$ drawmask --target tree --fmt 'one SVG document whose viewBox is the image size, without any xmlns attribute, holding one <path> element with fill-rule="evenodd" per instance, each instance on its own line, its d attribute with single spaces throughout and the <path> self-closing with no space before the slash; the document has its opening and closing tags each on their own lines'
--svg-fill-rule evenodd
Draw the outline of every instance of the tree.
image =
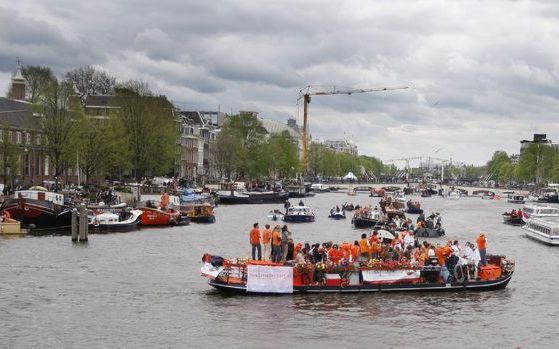
<svg viewBox="0 0 559 349">
<path fill-rule="evenodd" d="M 45 91 L 55 78 L 50 68 L 49 67 L 35 66 L 31 66 L 30 65 L 22 67 L 21 72 L 26 81 L 26 93 L 28 100 L 32 103 L 37 103 L 43 95 Z"/>
<path fill-rule="evenodd" d="M 20 153 L 15 145 L 11 136 L 13 131 L 9 125 L 0 123 L 0 172 L 3 179 L 3 183 L 6 185 L 13 182 L 13 177 L 17 172 L 20 167 Z"/>
<path fill-rule="evenodd" d="M 72 98 L 74 91 L 72 85 L 67 81 L 59 82 L 56 78 L 47 85 L 42 96 L 33 107 L 34 113 L 30 117 L 34 119 L 30 121 L 39 127 L 37 128 L 42 131 L 46 141 L 46 153 L 54 170 L 55 185 L 57 191 L 60 176 L 69 166 L 75 162 L 76 156 L 76 122 L 82 112 L 81 108 L 77 105 L 72 105 Z"/>
<path fill-rule="evenodd" d="M 167 174 L 173 170 L 176 154 L 176 144 L 178 136 L 178 128 L 173 105 L 163 96 L 154 97 L 150 90 L 140 93 L 124 86 L 120 86 L 115 89 L 117 98 L 116 103 L 119 107 L 115 114 L 117 124 L 124 125 L 127 134 L 126 138 L 131 156 L 131 165 L 134 177 Z"/>
<path fill-rule="evenodd" d="M 278 134 L 271 135 L 267 141 L 265 154 L 269 163 L 268 168 L 272 172 L 279 174 L 280 177 L 285 178 L 289 178 L 296 173 L 300 171 L 301 167 L 298 157 L 298 149 L 296 144 L 288 131 L 285 130 Z"/>
<path fill-rule="evenodd" d="M 516 173 L 519 179 L 534 181 L 536 184 L 540 184 L 546 180 L 552 177 L 552 172 L 557 152 L 550 145 L 532 144 L 524 150 L 520 156 Z"/>
<path fill-rule="evenodd" d="M 212 152 L 216 167 L 219 172 L 221 177 L 225 175 L 228 180 L 231 180 L 232 176 L 236 169 L 237 157 L 242 147 L 241 142 L 230 129 L 224 128 L 218 135 L 215 140 L 210 143 L 210 151 Z"/>
<path fill-rule="evenodd" d="M 486 167 L 489 173 L 489 174 L 493 175 L 496 180 L 501 181 L 505 180 L 506 174 L 507 169 L 509 169 L 509 164 L 511 164 L 511 160 L 505 151 L 496 151 L 493 155 L 492 159 L 487 163 Z"/>
<path fill-rule="evenodd" d="M 77 68 L 66 73 L 66 77 L 67 81 L 71 82 L 77 91 L 83 107 L 85 106 L 86 100 L 89 95 L 101 94 L 102 95 L 112 94 L 115 86 L 115 78 L 103 71 L 90 66 Z"/>
</svg>

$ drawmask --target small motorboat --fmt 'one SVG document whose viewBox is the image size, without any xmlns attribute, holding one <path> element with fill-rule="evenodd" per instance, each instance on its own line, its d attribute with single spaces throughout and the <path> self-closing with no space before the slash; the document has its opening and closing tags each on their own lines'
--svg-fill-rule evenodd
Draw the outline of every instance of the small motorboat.
<svg viewBox="0 0 559 349">
<path fill-rule="evenodd" d="M 18 221 L 10 218 L 4 218 L 4 219 L 0 224 L 0 235 L 17 235 L 26 234 L 27 230 L 21 228 L 21 222 Z"/>
<path fill-rule="evenodd" d="M 442 236 L 445 235 L 445 230 L 441 227 L 436 227 L 432 228 L 426 227 L 425 228 L 421 228 L 415 231 L 414 233 L 416 237 L 433 238 L 437 238 Z"/>
<path fill-rule="evenodd" d="M 503 222 L 503 223 L 513 225 L 524 225 L 524 221 L 522 215 L 522 211 L 517 211 L 513 210 L 512 212 L 506 212 L 502 214 Z"/>
<path fill-rule="evenodd" d="M 361 210 L 356 211 L 353 217 L 351 222 L 355 229 L 359 229 L 372 228 L 378 224 L 381 219 L 381 213 L 377 210 L 370 211 L 361 209 Z"/>
<path fill-rule="evenodd" d="M 419 202 L 411 202 L 411 200 L 407 202 L 407 208 L 406 213 L 411 214 L 421 214 L 425 211 L 424 210 L 420 208 L 420 206 Z"/>
<path fill-rule="evenodd" d="M 340 211 L 331 210 L 329 216 L 327 217 L 337 220 L 342 219 L 346 219 L 345 211 L 342 210 Z"/>
<path fill-rule="evenodd" d="M 276 209 L 271 211 L 267 214 L 267 218 L 274 221 L 281 220 L 283 220 L 285 215 L 284 214 L 282 211 Z"/>
<path fill-rule="evenodd" d="M 284 221 L 293 223 L 297 223 L 314 222 L 315 220 L 315 215 L 308 206 L 292 206 L 288 208 L 287 212 L 284 216 Z"/>
<path fill-rule="evenodd" d="M 190 221 L 187 216 L 183 216 L 179 210 L 174 208 L 180 208 L 180 200 L 178 196 L 169 195 L 165 193 L 159 197 L 158 195 L 142 195 L 141 200 L 145 204 L 139 205 L 139 209 L 144 213 L 140 217 L 140 225 L 145 226 L 177 225 L 184 225 L 189 224 Z"/>
<path fill-rule="evenodd" d="M 123 210 L 117 213 L 115 212 L 102 212 L 92 216 L 89 223 L 89 228 L 97 232 L 121 232 L 135 230 L 140 222 L 140 216 L 144 213 L 140 210 Z"/>
<path fill-rule="evenodd" d="M 183 216 L 187 216 L 190 221 L 198 223 L 214 223 L 216 219 L 214 213 L 214 207 L 209 203 L 199 204 L 193 203 L 189 204 L 185 202 L 182 202 L 180 207 L 180 211 Z"/>
<path fill-rule="evenodd" d="M 352 211 L 360 206 L 357 205 L 357 207 L 352 204 L 345 203 L 341 205 L 342 209 L 342 210 L 347 211 Z"/>
<path fill-rule="evenodd" d="M 508 203 L 519 204 L 524 204 L 525 202 L 525 197 L 522 195 L 521 195 L 512 194 L 508 196 L 507 201 Z"/>
</svg>

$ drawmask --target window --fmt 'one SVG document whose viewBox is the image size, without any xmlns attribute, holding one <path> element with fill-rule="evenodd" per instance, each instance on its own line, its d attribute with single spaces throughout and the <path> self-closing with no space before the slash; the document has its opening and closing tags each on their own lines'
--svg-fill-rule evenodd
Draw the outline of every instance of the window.
<svg viewBox="0 0 559 349">
<path fill-rule="evenodd" d="M 31 133 L 26 133 L 25 136 L 25 143 L 27 144 L 31 144 Z"/>
<path fill-rule="evenodd" d="M 36 145 L 40 145 L 41 143 L 41 136 L 42 135 L 38 134 L 36 136 Z"/>
<path fill-rule="evenodd" d="M 19 131 L 17 131 L 16 134 L 16 142 L 17 144 L 21 144 L 22 142 L 22 133 Z"/>
<path fill-rule="evenodd" d="M 44 175 L 47 176 L 49 175 L 49 161 L 48 157 L 45 157 L 44 162 Z"/>
<path fill-rule="evenodd" d="M 2 129 L 0 129 L 0 142 L 3 142 L 3 138 L 4 134 Z"/>
</svg>

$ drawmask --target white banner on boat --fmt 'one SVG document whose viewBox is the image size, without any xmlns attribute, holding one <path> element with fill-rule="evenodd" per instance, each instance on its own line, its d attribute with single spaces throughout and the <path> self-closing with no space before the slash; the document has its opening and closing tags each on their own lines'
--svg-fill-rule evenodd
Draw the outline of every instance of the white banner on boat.
<svg viewBox="0 0 559 349">
<path fill-rule="evenodd" d="M 249 264 L 247 268 L 247 291 L 250 292 L 277 293 L 293 293 L 293 267 L 262 266 L 260 265 L 251 265 Z"/>
<path fill-rule="evenodd" d="M 378 283 L 387 283 L 410 282 L 419 281 L 420 277 L 420 270 L 362 270 L 363 283 L 375 284 Z"/>
</svg>

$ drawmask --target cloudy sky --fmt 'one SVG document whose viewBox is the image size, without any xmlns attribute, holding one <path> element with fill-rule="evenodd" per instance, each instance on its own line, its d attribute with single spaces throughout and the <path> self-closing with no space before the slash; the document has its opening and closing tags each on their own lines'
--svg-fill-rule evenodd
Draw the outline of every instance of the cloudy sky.
<svg viewBox="0 0 559 349">
<path fill-rule="evenodd" d="M 324 0 L 290 1 L 97 0 L 93 1 L 57 0 L 0 0 L 0 94 L 5 94 L 17 57 L 25 64 L 49 66 L 59 75 L 75 67 L 94 65 L 109 72 L 120 80 L 141 79 L 185 110 L 258 111 L 261 117 L 280 120 L 293 116 L 302 124 L 302 106 L 297 104 L 298 91 L 307 85 L 324 85 L 314 90 L 329 90 L 333 84 L 339 89 L 409 86 L 408 90 L 314 97 L 310 106 L 310 130 L 315 139 L 351 139 L 358 145 L 360 154 L 374 155 L 384 160 L 412 156 L 433 156 L 477 164 L 484 164 L 496 149 L 517 154 L 520 139 L 530 139 L 534 132 L 548 133 L 548 137 L 559 142 L 559 88 L 559 4 L 554 1 L 414 1 L 380 0 L 328 1 Z"/>
</svg>

